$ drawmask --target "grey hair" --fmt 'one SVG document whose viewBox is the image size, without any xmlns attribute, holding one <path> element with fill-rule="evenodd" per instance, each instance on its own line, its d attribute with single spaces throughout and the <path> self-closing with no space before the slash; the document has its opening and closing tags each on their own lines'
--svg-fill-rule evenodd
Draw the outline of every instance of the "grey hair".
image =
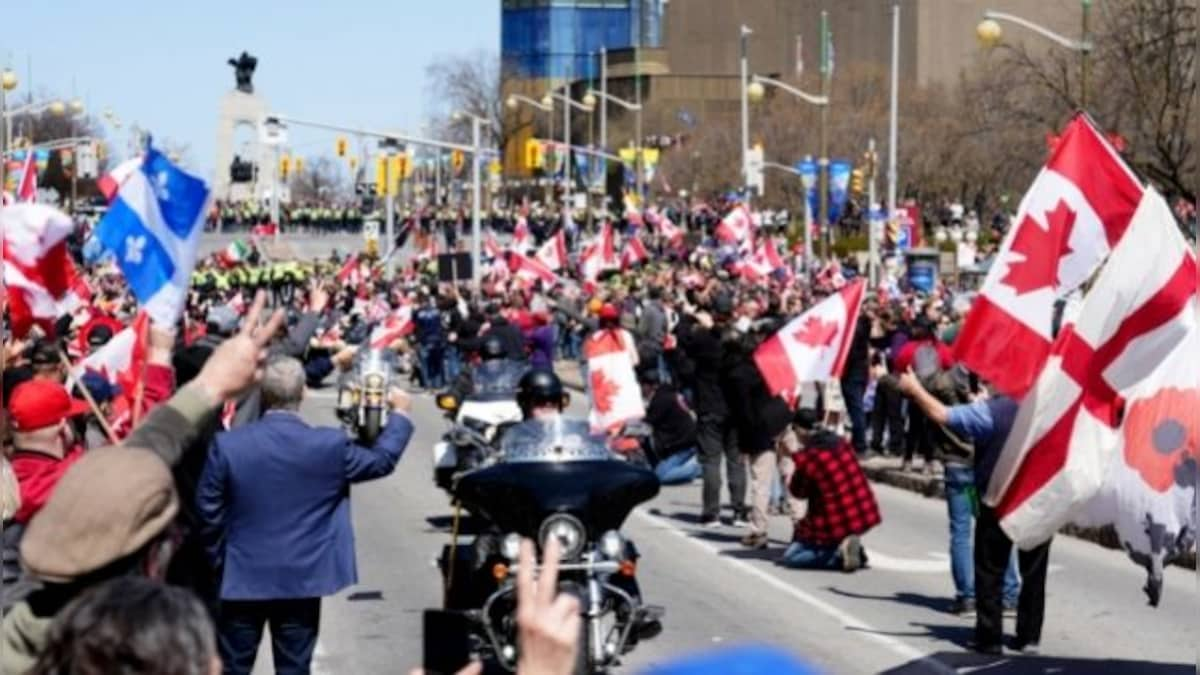
<svg viewBox="0 0 1200 675">
<path fill-rule="evenodd" d="M 303 397 L 306 379 L 304 368 L 300 361 L 292 357 L 278 356 L 268 360 L 261 386 L 264 408 L 269 409 L 298 410 Z"/>
</svg>

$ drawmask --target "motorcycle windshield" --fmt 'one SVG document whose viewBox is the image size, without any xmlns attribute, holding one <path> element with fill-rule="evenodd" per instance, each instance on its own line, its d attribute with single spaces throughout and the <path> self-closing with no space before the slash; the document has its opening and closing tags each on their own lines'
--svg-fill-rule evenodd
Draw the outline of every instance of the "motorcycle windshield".
<svg viewBox="0 0 1200 675">
<path fill-rule="evenodd" d="M 501 445 L 501 461 L 506 463 L 588 461 L 614 459 L 605 437 L 593 434 L 587 421 L 556 416 L 545 420 L 528 420 L 507 430 Z"/>
<path fill-rule="evenodd" d="M 485 400 L 496 400 L 515 399 L 518 386 L 520 379 L 524 373 L 524 369 L 521 365 L 514 362 L 485 362 L 475 369 L 472 375 L 474 388 L 472 396 Z"/>
</svg>

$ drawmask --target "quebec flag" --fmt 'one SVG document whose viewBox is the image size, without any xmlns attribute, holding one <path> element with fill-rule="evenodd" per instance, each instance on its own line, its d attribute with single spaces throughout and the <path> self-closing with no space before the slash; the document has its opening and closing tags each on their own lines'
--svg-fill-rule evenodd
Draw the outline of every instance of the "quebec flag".
<svg viewBox="0 0 1200 675">
<path fill-rule="evenodd" d="M 179 169 L 153 147 L 148 147 L 139 171 L 134 172 L 122 183 L 115 199 L 97 227 L 96 234 L 106 249 L 112 252 L 136 298 L 153 320 L 160 325 L 174 325 L 182 314 L 196 257 L 196 250 L 210 189 L 202 180 Z"/>
</svg>

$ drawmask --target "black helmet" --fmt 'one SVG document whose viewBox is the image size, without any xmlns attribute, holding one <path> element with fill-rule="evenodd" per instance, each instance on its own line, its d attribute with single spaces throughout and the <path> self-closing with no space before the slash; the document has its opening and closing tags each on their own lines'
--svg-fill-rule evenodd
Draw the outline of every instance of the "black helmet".
<svg viewBox="0 0 1200 675">
<path fill-rule="evenodd" d="M 530 369 L 521 379 L 518 385 L 517 396 L 517 401 L 525 418 L 529 418 L 535 408 L 546 406 L 554 406 L 560 409 L 565 405 L 564 392 L 561 380 L 549 369 Z"/>
<path fill-rule="evenodd" d="M 504 342 L 500 336 L 493 333 L 489 334 L 484 337 L 480 346 L 479 352 L 481 360 L 486 361 L 502 359 L 506 356 L 506 350 Z"/>
</svg>

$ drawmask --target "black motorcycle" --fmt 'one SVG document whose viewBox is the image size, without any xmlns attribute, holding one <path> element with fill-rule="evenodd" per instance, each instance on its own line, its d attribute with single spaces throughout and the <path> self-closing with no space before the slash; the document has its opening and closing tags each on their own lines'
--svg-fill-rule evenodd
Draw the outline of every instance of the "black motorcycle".
<svg viewBox="0 0 1200 675">
<path fill-rule="evenodd" d="M 660 630 L 663 608 L 644 604 L 635 577 L 638 554 L 618 530 L 634 507 L 655 497 L 660 484 L 653 472 L 612 452 L 605 439 L 591 434 L 585 421 L 560 418 L 544 421 L 528 421 L 510 428 L 504 436 L 501 455 L 493 464 L 458 476 L 452 492 L 461 505 L 486 520 L 490 525 L 469 544 L 452 543 L 444 548 L 440 563 L 445 587 L 444 612 L 457 614 L 469 635 L 473 655 L 513 670 L 518 656 L 515 583 L 520 541 L 525 537 L 538 543 L 539 557 L 552 536 L 558 539 L 563 552 L 559 569 L 559 591 L 577 595 L 583 618 L 576 674 L 602 672 L 620 663 L 620 657 Z"/>
</svg>

